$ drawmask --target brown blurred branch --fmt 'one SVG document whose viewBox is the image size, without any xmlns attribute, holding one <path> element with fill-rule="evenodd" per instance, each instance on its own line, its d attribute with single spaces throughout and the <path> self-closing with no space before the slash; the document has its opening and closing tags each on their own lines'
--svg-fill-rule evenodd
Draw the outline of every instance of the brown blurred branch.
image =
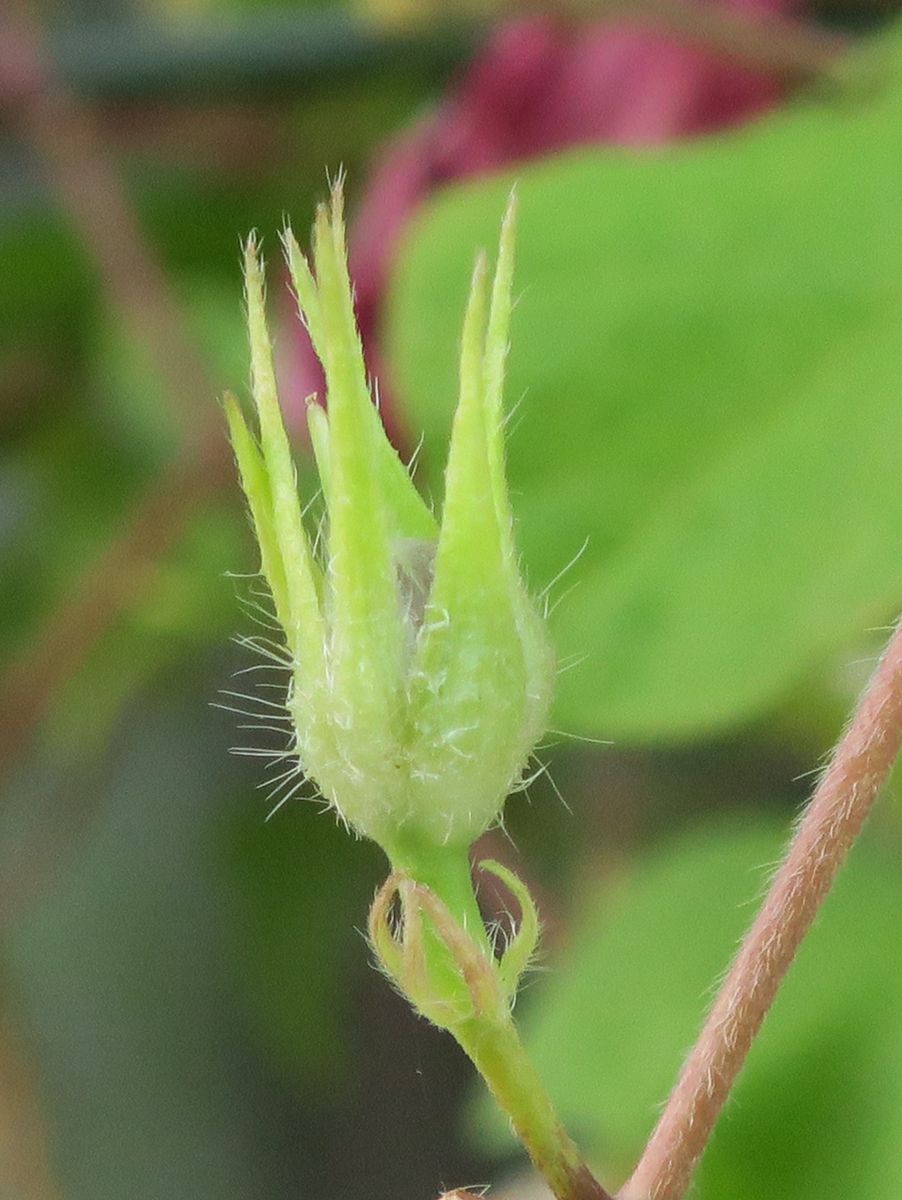
<svg viewBox="0 0 902 1200">
<path fill-rule="evenodd" d="M 767 72 L 789 80 L 802 80 L 829 72 L 849 45 L 849 40 L 810 23 L 773 14 L 750 14 L 702 0 L 450 0 L 368 0 L 368 7 L 389 26 L 407 27 L 421 25 L 452 15 L 482 21 L 526 13 L 553 14 L 563 21 L 604 21 L 641 25 L 682 42 L 694 43 L 742 65 Z"/>
<path fill-rule="evenodd" d="M 0 1017 L 0 1195 L 27 1200 L 61 1200 L 61 1195 L 52 1179 L 36 1091 L 36 1082 L 22 1054 L 17 1037 L 6 1018 Z"/>
<path fill-rule="evenodd" d="M 183 450 L 127 514 L 113 540 L 88 567 L 30 645 L 0 680 L 0 773 L 25 749 L 61 687 L 67 683 L 116 616 L 138 596 L 161 558 L 178 537 L 194 507 L 225 478 L 226 444 L 215 432 L 212 384 L 160 265 L 145 237 L 93 118 L 59 82 L 42 53 L 39 34 L 26 3 L 9 4 L 0 31 L 0 99 L 13 125 L 39 154 L 55 194 L 95 266 L 111 304 L 134 339 L 144 347 L 182 428 Z"/>
<path fill-rule="evenodd" d="M 154 253 L 147 243 L 93 119 L 57 81 L 42 54 L 39 35 L 26 4 L 7 4 L 0 33 L 0 102 L 13 125 L 42 158 L 52 188 L 98 272 L 109 301 L 133 339 L 144 347 L 182 429 L 182 450 L 125 517 L 117 535 L 90 565 L 25 651 L 0 680 L 0 772 L 9 769 L 28 744 L 54 700 L 119 613 L 136 599 L 197 505 L 221 480 L 226 459 L 224 439 L 212 436 L 212 390 L 203 361 L 186 332 L 185 322 Z M 48 1164 L 45 1134 L 33 1080 L 6 1017 L 0 1022 L 0 1190 L 27 1200 L 59 1200 Z"/>
<path fill-rule="evenodd" d="M 25 2 L 10 3 L 0 35 L 0 103 L 14 128 L 39 156 L 54 194 L 96 268 L 109 301 L 135 341 L 143 346 L 164 385 L 174 412 L 187 432 L 196 433 L 212 392 L 204 362 L 186 331 L 184 316 L 154 252 L 146 240 L 120 177 L 109 157 L 95 117 L 62 85 L 43 53 L 39 33 Z"/>
<path fill-rule="evenodd" d="M 88 567 L 21 656 L 8 669 L 0 681 L 0 773 L 11 768 L 50 709 L 61 688 L 68 682 L 114 620 L 147 589 L 164 555 L 177 540 L 189 516 L 223 478 L 226 458 L 184 456 L 172 463 L 137 502 L 110 543 Z"/>
<path fill-rule="evenodd" d="M 746 66 L 791 79 L 815 77 L 830 71 L 849 46 L 848 39 L 805 22 L 769 14 L 751 15 L 698 0 L 560 0 L 571 11 L 647 25 L 682 41 L 696 43 Z"/>
<path fill-rule="evenodd" d="M 806 811 L 756 919 L 744 941 L 633 1176 L 620 1193 L 620 1200 L 681 1200 L 750 1049 L 800 945 L 831 888 L 902 746 L 902 626 L 900 622 Z"/>
</svg>

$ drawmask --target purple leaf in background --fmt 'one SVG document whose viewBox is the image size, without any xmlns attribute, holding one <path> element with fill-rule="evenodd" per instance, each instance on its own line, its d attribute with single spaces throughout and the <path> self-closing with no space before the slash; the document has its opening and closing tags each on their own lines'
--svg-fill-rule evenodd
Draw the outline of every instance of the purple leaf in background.
<svg viewBox="0 0 902 1200">
<path fill-rule="evenodd" d="M 358 316 L 369 372 L 380 381 L 383 419 L 395 445 L 405 440 L 389 398 L 385 366 L 380 355 L 379 334 L 382 303 L 400 236 L 419 202 L 447 183 L 584 144 L 653 145 L 737 124 L 780 101 L 786 82 L 735 62 L 716 52 L 649 29 L 607 21 L 571 26 L 541 15 L 500 24 L 432 112 L 386 145 L 377 158 L 351 233 L 350 266 L 355 285 Z M 303 427 L 304 398 L 323 389 L 319 365 L 302 328 L 283 341 L 282 369 L 286 414 L 298 430 Z M 793 0 L 720 0 L 720 7 L 754 16 L 782 15 L 795 11 Z"/>
</svg>

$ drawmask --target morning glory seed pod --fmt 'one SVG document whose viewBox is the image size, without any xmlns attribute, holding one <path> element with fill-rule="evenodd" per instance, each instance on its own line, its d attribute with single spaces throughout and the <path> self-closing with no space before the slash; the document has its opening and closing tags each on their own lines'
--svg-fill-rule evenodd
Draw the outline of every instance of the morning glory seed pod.
<svg viewBox="0 0 902 1200">
<path fill-rule="evenodd" d="M 405 859 L 405 847 L 465 847 L 499 816 L 507 794 L 519 784 L 529 756 L 545 725 L 555 671 L 546 629 L 519 573 L 504 468 L 502 392 L 511 304 L 514 226 L 513 201 L 503 222 L 496 271 L 490 281 L 484 256 L 477 260 L 464 322 L 460 368 L 460 398 L 453 422 L 440 527 L 386 437 L 368 387 L 347 267 L 341 188 L 316 213 L 310 264 L 289 230 L 283 241 L 299 309 L 325 373 L 327 408 L 311 403 L 307 417 L 325 502 L 326 524 L 315 555 L 304 527 L 289 444 L 280 413 L 265 315 L 261 265 L 253 237 L 246 246 L 245 266 L 253 393 L 260 438 L 253 436 L 234 397 L 225 400 L 231 438 L 268 582 L 291 662 L 290 709 L 299 764 L 347 823 L 382 845 L 394 862 Z"/>
</svg>

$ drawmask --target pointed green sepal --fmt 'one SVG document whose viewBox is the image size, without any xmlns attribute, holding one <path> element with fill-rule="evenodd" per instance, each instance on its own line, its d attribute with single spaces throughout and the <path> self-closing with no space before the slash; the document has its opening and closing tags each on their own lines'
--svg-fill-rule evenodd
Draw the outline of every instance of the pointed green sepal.
<svg viewBox="0 0 902 1200">
<path fill-rule="evenodd" d="M 438 523 L 414 486 L 407 469 L 386 437 L 367 386 L 365 363 L 353 319 L 353 311 L 343 307 L 342 318 L 345 328 L 344 340 L 350 343 L 352 372 L 366 407 L 357 411 L 366 432 L 393 533 L 398 537 L 430 540 L 438 536 Z M 334 375 L 329 378 L 329 337 L 321 319 L 319 289 L 308 261 L 301 250 L 292 231 L 288 227 L 282 237 L 301 318 L 308 331 L 313 347 L 326 372 L 327 391 L 330 395 L 337 384 Z M 344 237 L 342 233 L 331 239 L 339 270 L 339 286 L 351 294 L 345 261 Z M 342 225 L 341 190 L 333 189 L 333 209 L 328 221 Z"/>
<path fill-rule="evenodd" d="M 517 571 L 513 549 L 510 513 L 503 473 L 501 392 L 510 307 L 512 218 L 510 213 L 490 297 L 485 257 L 477 258 L 463 329 L 460 372 L 460 399 L 452 427 L 441 529 L 436 555 L 435 574 L 412 671 L 412 707 L 415 718 L 417 763 L 422 764 L 425 819 L 431 821 L 434 836 L 452 841 L 473 839 L 496 816 L 508 792 L 517 781 L 548 709 L 553 669 L 547 638 Z"/>
<path fill-rule="evenodd" d="M 309 397 L 306 403 L 306 414 L 308 431 L 324 498 L 328 507 L 331 482 L 330 451 L 329 438 L 330 438 L 328 417 L 324 408 Z"/>
<path fill-rule="evenodd" d="M 285 600 L 289 615 L 284 628 L 290 651 L 301 662 L 307 682 L 322 680 L 324 671 L 322 619 L 313 560 L 301 517 L 294 466 L 279 406 L 271 348 L 265 313 L 262 271 L 255 239 L 251 236 L 245 246 L 245 285 L 251 358 L 252 390 L 260 428 L 260 447 L 269 481 L 272 526 L 279 544 L 285 579 Z"/>
<path fill-rule="evenodd" d="M 260 552 L 262 569 L 272 594 L 278 619 L 284 628 L 291 622 L 291 612 L 285 576 L 285 570 L 273 517 L 269 478 L 261 452 L 248 427 L 236 397 L 231 393 L 226 393 L 222 403 L 228 423 L 230 440 L 239 470 L 241 483 L 248 505 Z"/>
<path fill-rule="evenodd" d="M 485 355 L 483 367 L 484 406 L 489 474 L 502 543 L 502 549 L 512 575 L 517 575 L 512 518 L 505 477 L 503 392 L 506 361 L 508 356 L 512 300 L 516 214 L 516 197 L 512 192 L 502 223 L 496 268 L 492 288 L 490 308 L 487 325 Z"/>
</svg>

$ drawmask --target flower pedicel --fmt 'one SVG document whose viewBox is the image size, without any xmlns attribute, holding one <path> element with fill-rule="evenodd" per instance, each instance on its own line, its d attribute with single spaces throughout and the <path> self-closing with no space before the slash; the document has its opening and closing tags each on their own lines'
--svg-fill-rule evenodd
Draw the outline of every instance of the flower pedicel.
<svg viewBox="0 0 902 1200">
<path fill-rule="evenodd" d="M 520 909 L 519 927 L 498 955 L 475 902 L 468 847 L 500 814 L 545 727 L 554 676 L 554 658 L 546 629 L 519 573 L 504 468 L 502 396 L 511 304 L 515 207 L 512 199 L 502 225 L 497 264 L 491 280 L 484 254 L 477 257 L 461 339 L 460 396 L 451 432 L 441 524 L 423 501 L 385 434 L 369 391 L 348 273 L 340 183 L 316 213 L 311 265 L 289 230 L 283 240 L 300 313 L 325 374 L 328 408 L 308 403 L 308 425 L 325 502 L 326 526 L 318 557 L 305 531 L 292 459 L 279 405 L 265 313 L 261 265 L 253 237 L 246 243 L 245 270 L 253 391 L 260 440 L 253 435 L 234 396 L 225 398 L 231 439 L 291 669 L 288 700 L 298 764 L 346 823 L 384 848 L 393 869 L 370 910 L 370 940 L 384 970 L 422 1015 L 451 1032 L 471 1057 L 559 1200 L 608 1200 L 562 1127 L 520 1043 L 511 1013 L 517 988 L 540 936 L 536 910 L 523 882 L 498 863 L 482 863 L 508 887 Z M 396 898 L 401 920 L 391 921 Z"/>
</svg>

